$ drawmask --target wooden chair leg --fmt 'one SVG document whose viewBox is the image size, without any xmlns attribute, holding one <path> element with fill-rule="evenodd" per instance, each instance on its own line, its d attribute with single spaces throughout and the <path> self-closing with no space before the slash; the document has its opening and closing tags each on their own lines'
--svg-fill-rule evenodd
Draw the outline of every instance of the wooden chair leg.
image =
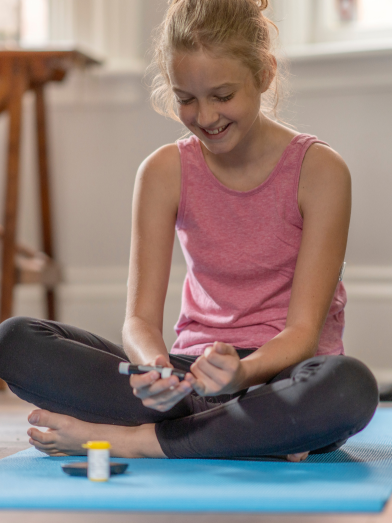
<svg viewBox="0 0 392 523">
<path fill-rule="evenodd" d="M 47 155 L 46 132 L 46 116 L 45 109 L 44 88 L 42 84 L 38 84 L 34 87 L 36 99 L 36 119 L 37 141 L 39 168 L 40 196 L 41 202 L 41 222 L 43 238 L 43 250 L 49 257 L 53 259 L 52 227 L 52 218 L 50 192 L 50 182 Z M 47 311 L 47 318 L 51 320 L 56 320 L 56 297 L 54 289 L 49 289 L 46 291 Z"/>
</svg>

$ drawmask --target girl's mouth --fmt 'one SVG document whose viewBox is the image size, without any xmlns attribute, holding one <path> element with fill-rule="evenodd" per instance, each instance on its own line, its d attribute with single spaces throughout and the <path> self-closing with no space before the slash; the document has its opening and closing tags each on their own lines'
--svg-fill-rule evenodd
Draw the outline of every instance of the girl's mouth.
<svg viewBox="0 0 392 523">
<path fill-rule="evenodd" d="M 231 123 L 228 124 L 212 131 L 209 131 L 205 129 L 201 128 L 205 136 L 206 136 L 210 139 L 215 139 L 223 137 L 226 133 L 231 124 Z"/>
</svg>

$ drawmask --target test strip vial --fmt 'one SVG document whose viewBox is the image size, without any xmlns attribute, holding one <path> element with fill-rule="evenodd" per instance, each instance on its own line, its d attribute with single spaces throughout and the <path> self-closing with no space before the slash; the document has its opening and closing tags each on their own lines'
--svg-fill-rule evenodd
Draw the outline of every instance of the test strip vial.
<svg viewBox="0 0 392 523">
<path fill-rule="evenodd" d="M 90 441 L 82 445 L 82 447 L 87 449 L 88 455 L 88 479 L 95 482 L 103 482 L 108 481 L 110 474 L 110 450 L 111 446 L 109 442 L 105 441 Z"/>
</svg>

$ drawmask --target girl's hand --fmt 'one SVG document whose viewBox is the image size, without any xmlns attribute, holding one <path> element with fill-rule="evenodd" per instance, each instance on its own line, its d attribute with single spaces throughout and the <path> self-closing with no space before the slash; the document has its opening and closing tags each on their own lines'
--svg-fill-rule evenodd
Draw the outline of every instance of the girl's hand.
<svg viewBox="0 0 392 523">
<path fill-rule="evenodd" d="M 187 379 L 191 383 L 194 390 L 201 396 L 211 396 L 234 393 L 241 389 L 241 385 L 244 379 L 244 370 L 237 352 L 233 346 L 220 342 L 215 342 L 213 346 L 206 349 L 202 356 L 199 357 L 191 367 L 192 375 Z"/>
<path fill-rule="evenodd" d="M 191 375 L 189 372 L 181 383 L 176 375 L 161 380 L 159 372 L 152 371 L 147 373 L 139 375 L 131 375 L 130 382 L 134 395 L 142 400 L 143 406 L 162 412 L 169 410 L 192 391 L 192 386 L 188 380 Z M 159 355 L 146 365 L 155 366 L 159 365 L 173 368 L 169 361 L 163 355 Z"/>
</svg>

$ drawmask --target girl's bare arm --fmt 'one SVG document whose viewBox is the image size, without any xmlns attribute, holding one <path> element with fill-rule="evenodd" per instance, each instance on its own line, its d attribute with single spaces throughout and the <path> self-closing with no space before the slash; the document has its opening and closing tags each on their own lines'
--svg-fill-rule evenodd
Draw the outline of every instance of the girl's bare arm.
<svg viewBox="0 0 392 523">
<path fill-rule="evenodd" d="M 133 199 L 132 232 L 126 315 L 123 330 L 123 344 L 125 352 L 133 363 L 144 363 L 153 362 L 158 356 L 163 355 L 169 364 L 168 352 L 162 337 L 164 303 L 166 295 L 170 271 L 175 229 L 175 224 L 180 194 L 181 174 L 180 158 L 177 146 L 173 144 L 165 146 L 155 152 L 142 163 L 137 174 Z"/>
<path fill-rule="evenodd" d="M 319 338 L 326 319 L 337 284 L 340 270 L 345 256 L 351 209 L 351 178 L 347 166 L 338 154 L 327 146 L 320 144 L 313 144 L 308 150 L 303 163 L 298 194 L 299 209 L 303 217 L 303 234 L 294 277 L 291 297 L 285 329 L 276 337 L 243 360 L 242 384 L 240 388 L 268 381 L 286 367 L 314 356 L 317 350 Z"/>
</svg>

